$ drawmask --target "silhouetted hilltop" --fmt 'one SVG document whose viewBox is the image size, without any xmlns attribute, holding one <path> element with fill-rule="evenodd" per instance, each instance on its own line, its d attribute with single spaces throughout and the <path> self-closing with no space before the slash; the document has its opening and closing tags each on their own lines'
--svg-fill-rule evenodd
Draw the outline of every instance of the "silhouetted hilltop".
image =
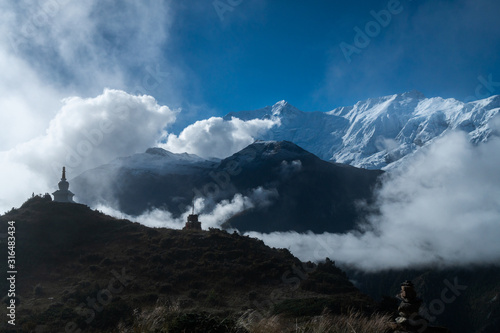
<svg viewBox="0 0 500 333">
<path fill-rule="evenodd" d="M 184 231 L 159 228 L 153 229 L 130 221 L 117 219 L 92 210 L 85 205 L 53 202 L 49 199 L 36 196 L 17 208 L 0 217 L 1 230 L 7 230 L 7 221 L 15 221 L 16 232 L 17 300 L 17 329 L 40 332 L 59 332 L 72 325 L 90 332 L 112 332 L 120 325 L 124 328 L 141 330 L 153 322 L 164 328 L 161 332 L 176 332 L 173 327 L 184 327 L 183 321 L 204 323 L 212 328 L 224 322 L 227 328 L 219 330 L 204 330 L 216 332 L 244 331 L 240 322 L 274 314 L 304 318 L 319 315 L 327 308 L 332 314 L 346 312 L 349 308 L 371 313 L 374 302 L 354 287 L 343 272 L 328 260 L 322 264 L 302 263 L 286 250 L 269 248 L 262 241 L 215 229 L 207 231 Z M 161 324 L 147 318 L 155 312 L 161 311 Z M 0 284 L 3 295 L 8 286 L 4 278 Z M 2 260 L 1 269 L 6 272 L 6 262 Z M 2 331 L 13 328 L 3 323 Z M 6 244 L 2 242 L 2 251 L 6 252 Z"/>
</svg>

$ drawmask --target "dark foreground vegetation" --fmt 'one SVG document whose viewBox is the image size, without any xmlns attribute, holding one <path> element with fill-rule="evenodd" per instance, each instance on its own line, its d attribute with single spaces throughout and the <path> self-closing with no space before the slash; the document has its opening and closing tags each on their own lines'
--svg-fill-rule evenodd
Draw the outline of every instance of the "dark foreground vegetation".
<svg viewBox="0 0 500 333">
<path fill-rule="evenodd" d="M 16 327 L 1 320 L 0 332 L 265 332 L 345 332 L 349 329 L 359 332 L 384 332 L 390 316 L 378 311 L 378 304 L 354 287 L 345 274 L 330 259 L 321 264 L 302 263 L 287 250 L 268 248 L 262 241 L 215 229 L 207 231 L 187 231 L 149 228 L 139 224 L 113 218 L 82 205 L 52 202 L 49 198 L 35 196 L 18 209 L 14 209 L 0 217 L 1 232 L 7 229 L 7 221 L 16 221 Z M 8 282 L 2 278 L 0 285 L 2 296 L 7 294 Z M 0 267 L 1 271 L 7 272 L 6 262 L 2 260 Z M 2 239 L 1 250 L 5 254 L 8 248 Z M 2 306 L 2 317 L 6 318 L 6 306 Z"/>
<path fill-rule="evenodd" d="M 432 324 L 445 326 L 455 333 L 495 333 L 500 332 L 500 266 L 472 266 L 457 268 L 443 268 L 438 266 L 430 268 L 420 269 L 395 270 L 373 273 L 349 272 L 349 276 L 354 279 L 361 290 L 384 304 L 390 302 L 399 290 L 401 281 L 408 280 L 413 281 L 423 301 L 421 312 L 424 312 Z"/>
</svg>

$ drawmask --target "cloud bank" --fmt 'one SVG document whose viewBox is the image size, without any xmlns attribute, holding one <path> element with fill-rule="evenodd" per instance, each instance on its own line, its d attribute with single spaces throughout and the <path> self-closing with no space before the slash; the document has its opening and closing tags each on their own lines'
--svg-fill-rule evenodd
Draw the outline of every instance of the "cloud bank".
<svg viewBox="0 0 500 333">
<path fill-rule="evenodd" d="M 500 258 L 500 175 L 498 171 L 500 166 L 500 138 L 494 135 L 490 141 L 474 146 L 469 141 L 465 133 L 453 132 L 441 138 L 409 159 L 405 165 L 387 175 L 383 185 L 377 194 L 376 207 L 380 210 L 380 214 L 370 216 L 366 224 L 362 225 L 360 231 L 343 234 L 300 234 L 293 232 L 265 234 L 247 233 L 251 236 L 261 238 L 270 246 L 288 248 L 302 260 L 321 260 L 328 257 L 342 264 L 370 271 L 392 268 L 412 268 L 434 264 L 441 266 L 469 265 L 476 263 L 499 264 Z M 491 126 L 498 128 L 498 117 Z"/>
<path fill-rule="evenodd" d="M 194 201 L 194 212 L 199 215 L 199 219 L 202 223 L 202 229 L 207 230 L 210 228 L 221 228 L 221 225 L 229 218 L 247 209 L 258 207 L 267 207 L 279 195 L 275 189 L 266 189 L 259 187 L 252 190 L 248 196 L 237 194 L 230 200 L 225 200 L 215 203 L 210 198 L 200 197 Z M 133 216 L 125 214 L 115 209 L 105 205 L 99 205 L 95 208 L 106 214 L 120 218 L 136 221 L 150 227 L 181 229 L 183 228 L 187 219 L 188 215 L 192 213 L 193 206 L 187 207 L 180 217 L 176 218 L 168 211 L 159 209 L 154 209 L 138 216 Z"/>
<path fill-rule="evenodd" d="M 106 89 L 102 94 L 94 98 L 73 97 L 64 99 L 62 107 L 51 122 L 45 134 L 17 146 L 0 154 L 0 181 L 3 185 L 0 194 L 0 208 L 4 210 L 21 203 L 34 191 L 39 194 L 54 189 L 60 177 L 61 167 L 66 165 L 69 177 L 73 177 L 86 170 L 108 162 L 115 158 L 141 152 L 155 145 L 165 135 L 164 128 L 175 121 L 176 113 L 165 106 L 160 106 L 152 96 L 134 96 L 119 90 Z"/>
<path fill-rule="evenodd" d="M 251 143 L 258 134 L 274 125 L 271 121 L 224 121 L 220 118 L 213 118 L 190 125 L 178 136 L 168 134 L 163 130 L 175 121 L 176 113 L 165 106 L 160 106 L 152 96 L 161 89 L 161 98 L 177 104 L 185 77 L 172 63 L 165 49 L 171 43 L 170 32 L 175 16 L 172 1 L 149 1 L 140 2 L 125 0 L 120 5 L 92 0 L 80 3 L 58 0 L 35 3 L 8 0 L 0 3 L 0 8 L 5 15 L 0 22 L 0 69 L 2 73 L 0 105 L 0 166 L 2 186 L 0 190 L 0 212 L 20 205 L 32 192 L 41 193 L 54 190 L 60 175 L 60 169 L 64 164 L 68 169 L 68 177 L 74 177 L 84 170 L 106 163 L 114 158 L 140 152 L 163 141 L 165 147 L 173 151 L 193 152 L 203 156 L 225 157 Z"/>
<path fill-rule="evenodd" d="M 130 67 L 147 65 L 161 57 L 161 50 L 158 46 L 168 41 L 169 37 L 168 33 L 172 20 L 168 1 L 149 1 L 138 2 L 126 0 L 118 4 L 92 0 L 81 2 L 74 2 L 66 0 L 53 0 L 34 4 L 23 1 L 5 1 L 3 11 L 10 13 L 2 25 L 8 50 L 20 58 L 27 60 L 37 71 L 56 84 L 63 86 L 68 84 L 91 93 L 96 93 L 105 86 L 124 88 Z"/>
<path fill-rule="evenodd" d="M 136 94 L 153 94 L 152 87 L 161 80 L 166 94 L 172 88 L 164 77 L 168 67 L 159 46 L 169 41 L 169 30 L 172 20 L 168 1 L 148 1 L 142 2 L 122 1 L 118 8 L 111 3 L 91 0 L 83 2 L 71 2 L 67 0 L 56 0 L 37 2 L 5 0 L 0 3 L 0 9 L 4 14 L 0 23 L 0 71 L 2 75 L 0 105 L 0 151 L 8 150 L 19 144 L 44 134 L 50 122 L 61 107 L 61 100 L 68 96 L 97 96 L 107 87 L 127 90 Z M 157 69 L 161 62 L 160 73 Z"/>
<path fill-rule="evenodd" d="M 262 134 L 271 128 L 280 124 L 278 119 L 256 119 L 245 121 L 234 117 L 227 121 L 219 117 L 213 117 L 208 119 L 195 122 L 184 129 L 178 136 L 170 133 L 165 144 L 159 145 L 165 149 L 177 153 L 188 152 L 206 158 L 214 157 L 219 158 L 224 158 L 233 154 L 252 143 Z"/>
<path fill-rule="evenodd" d="M 130 154 L 155 144 L 161 137 L 162 126 L 172 122 L 175 114 L 166 108 L 158 106 L 152 97 L 136 97 L 117 90 L 104 90 L 107 86 L 130 91 L 135 95 L 151 95 L 160 83 L 168 96 L 174 83 L 166 79 L 168 65 L 160 47 L 169 41 L 169 31 L 172 21 L 169 1 L 147 1 L 139 3 L 127 0 L 117 6 L 109 2 L 89 1 L 76 3 L 65 0 L 55 0 L 38 2 L 5 0 L 0 3 L 0 9 L 4 14 L 0 23 L 0 71 L 2 75 L 0 82 L 0 164 L 0 212 L 19 205 L 33 192 L 42 193 L 53 190 L 60 176 L 60 166 L 67 165 L 70 178 L 86 168 L 94 166 L 120 154 Z"/>
</svg>

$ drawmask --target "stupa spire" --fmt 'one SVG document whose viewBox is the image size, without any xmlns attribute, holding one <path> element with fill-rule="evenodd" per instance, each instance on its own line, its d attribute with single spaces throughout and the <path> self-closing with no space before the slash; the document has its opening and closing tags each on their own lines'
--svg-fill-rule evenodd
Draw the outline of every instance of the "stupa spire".
<svg viewBox="0 0 500 333">
<path fill-rule="evenodd" d="M 61 181 L 58 184 L 59 190 L 53 192 L 54 200 L 56 202 L 67 202 L 74 203 L 73 198 L 74 194 L 70 191 L 69 190 L 69 184 L 66 179 L 66 170 L 64 166 L 63 165 Z"/>
</svg>

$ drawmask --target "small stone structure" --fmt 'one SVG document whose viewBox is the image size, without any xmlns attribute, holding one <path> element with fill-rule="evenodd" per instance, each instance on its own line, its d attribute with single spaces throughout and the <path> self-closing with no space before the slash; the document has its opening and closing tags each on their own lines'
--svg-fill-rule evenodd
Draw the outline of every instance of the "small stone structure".
<svg viewBox="0 0 500 333">
<path fill-rule="evenodd" d="M 399 317 L 396 318 L 396 323 L 400 325 L 408 331 L 412 332 L 421 330 L 423 324 L 427 325 L 427 321 L 419 315 L 419 310 L 422 303 L 422 299 L 418 298 L 412 282 L 407 280 L 401 284 L 401 291 L 396 297 L 400 299 L 401 303 L 398 308 Z"/>
<path fill-rule="evenodd" d="M 63 167 L 62 172 L 62 176 L 61 180 L 58 184 L 59 190 L 56 191 L 52 193 L 54 197 L 54 201 L 57 202 L 61 202 L 74 203 L 73 198 L 74 194 L 70 191 L 69 190 L 69 184 L 66 179 L 66 172 L 65 167 Z"/>
<path fill-rule="evenodd" d="M 202 230 L 201 226 L 201 222 L 198 221 L 198 215 L 193 213 L 189 215 L 186 223 L 183 229 L 184 230 Z"/>
<path fill-rule="evenodd" d="M 429 326 L 429 322 L 419 314 L 419 310 L 422 304 L 422 300 L 418 298 L 413 283 L 408 280 L 401 283 L 401 291 L 396 297 L 401 300 L 401 302 L 398 308 L 398 316 L 395 320 L 395 323 L 392 323 L 391 327 L 394 333 L 410 333 L 414 332 L 427 333 L 451 333 L 446 328 Z"/>
</svg>

